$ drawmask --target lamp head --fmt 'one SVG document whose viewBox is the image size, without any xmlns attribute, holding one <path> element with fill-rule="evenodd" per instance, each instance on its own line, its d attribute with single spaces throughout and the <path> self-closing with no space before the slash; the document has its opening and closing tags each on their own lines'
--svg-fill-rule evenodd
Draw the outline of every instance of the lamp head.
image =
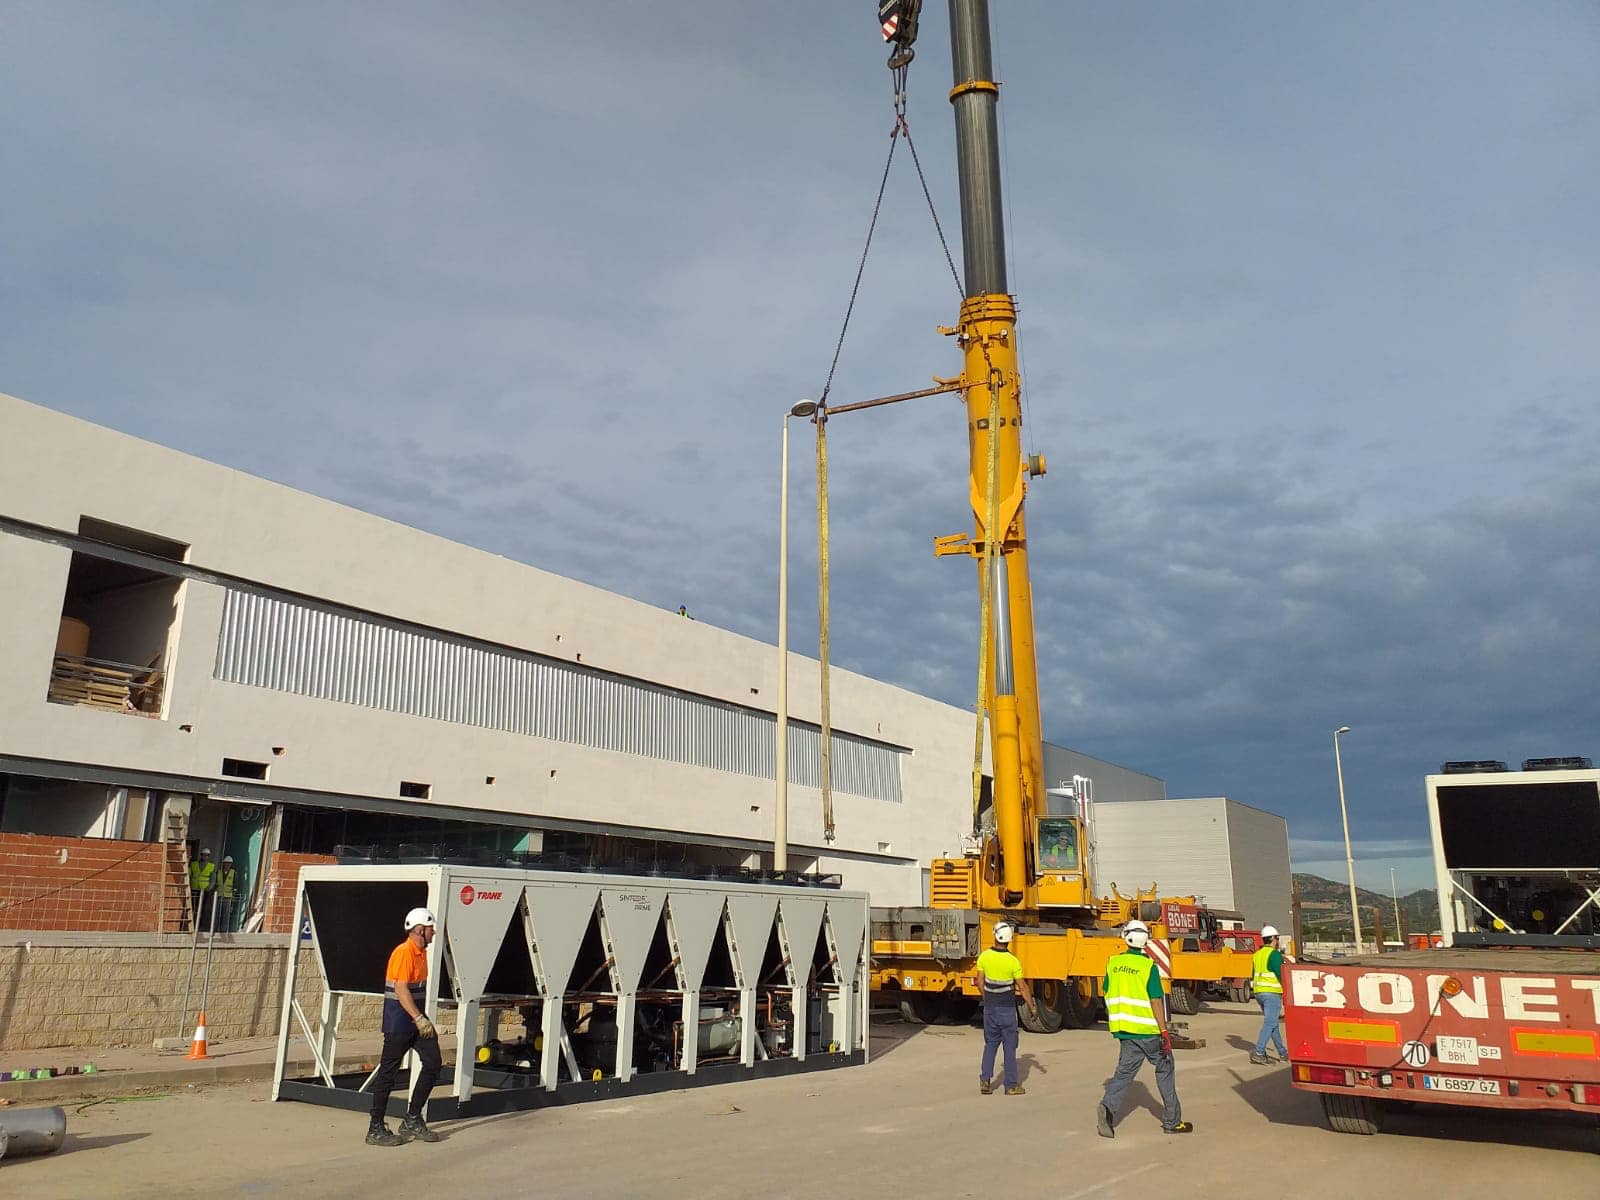
<svg viewBox="0 0 1600 1200">
<path fill-rule="evenodd" d="M 1342 726 L 1334 731 L 1336 736 L 1351 731 L 1351 727 L 1347 726 Z"/>
<path fill-rule="evenodd" d="M 788 413 L 789 417 L 806 418 L 814 416 L 818 409 L 817 403 L 807 400 L 803 400 L 792 406 Z"/>
</svg>

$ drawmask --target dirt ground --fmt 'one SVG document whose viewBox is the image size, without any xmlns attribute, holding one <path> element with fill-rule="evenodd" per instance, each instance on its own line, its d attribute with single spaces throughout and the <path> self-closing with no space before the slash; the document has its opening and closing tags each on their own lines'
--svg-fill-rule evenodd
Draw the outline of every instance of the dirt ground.
<svg viewBox="0 0 1600 1200">
<path fill-rule="evenodd" d="M 69 1107 L 69 1145 L 52 1157 L 0 1161 L 0 1195 L 42 1200 L 60 1197 L 370 1197 L 397 1189 L 433 1200 L 492 1197 L 661 1198 L 934 1196 L 990 1198 L 997 1159 L 1009 1173 L 1005 1193 L 1068 1199 L 1132 1196 L 1150 1188 L 1259 1195 L 1262 1172 L 1278 1178 L 1265 1194 L 1318 1198 L 1425 1191 L 1464 1198 L 1523 1194 L 1531 1190 L 1550 1200 L 1600 1196 L 1600 1158 L 1591 1151 L 1593 1128 L 1574 1119 L 1416 1109 L 1392 1115 L 1387 1132 L 1372 1139 L 1335 1134 L 1324 1128 L 1318 1098 L 1290 1088 L 1284 1067 L 1251 1067 L 1245 1057 L 1257 1024 L 1244 1006 L 1216 1005 L 1189 1020 L 1207 1047 L 1178 1053 L 1178 1083 L 1185 1116 L 1198 1127 L 1189 1137 L 1161 1133 L 1153 1079 L 1147 1073 L 1135 1084 L 1114 1141 L 1097 1137 L 1092 1112 L 1116 1055 L 1105 1027 L 1046 1036 L 1021 1035 L 1025 1097 L 981 1096 L 976 1086 L 981 1030 L 877 1023 L 870 1066 L 443 1124 L 447 1142 L 384 1150 L 364 1146 L 365 1116 L 311 1105 L 269 1102 L 267 1084 L 217 1086 Z"/>
</svg>

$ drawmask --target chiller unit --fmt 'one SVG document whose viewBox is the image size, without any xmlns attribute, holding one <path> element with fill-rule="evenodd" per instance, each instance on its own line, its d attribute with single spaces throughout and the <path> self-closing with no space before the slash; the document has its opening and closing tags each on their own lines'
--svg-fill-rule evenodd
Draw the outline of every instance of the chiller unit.
<svg viewBox="0 0 1600 1200">
<path fill-rule="evenodd" d="M 382 996 L 387 956 L 403 937 L 403 914 L 421 905 L 436 913 L 425 1009 L 431 1015 L 454 1011 L 458 1050 L 425 1108 L 428 1119 L 443 1119 L 806 1070 L 864 1064 L 868 1053 L 868 996 L 864 948 L 869 897 L 807 879 L 765 882 L 435 863 L 311 866 L 301 870 L 280 1024 L 272 1097 L 364 1110 L 372 1074 L 335 1074 L 341 1014 L 347 996 Z M 298 949 L 308 944 L 321 969 L 323 993 L 311 1012 L 295 998 L 305 988 Z M 298 1079 L 288 1074 L 289 1042 L 297 1032 L 310 1044 L 316 1074 Z M 499 1036 L 509 1014 L 520 1016 L 522 1032 L 514 1041 Z M 392 1114 L 403 1110 L 410 1071 L 389 1101 Z"/>
</svg>

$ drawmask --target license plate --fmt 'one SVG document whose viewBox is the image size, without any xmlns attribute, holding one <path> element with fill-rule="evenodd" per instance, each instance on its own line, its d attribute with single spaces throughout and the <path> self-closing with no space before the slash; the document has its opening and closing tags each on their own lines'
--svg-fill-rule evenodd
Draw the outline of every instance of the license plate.
<svg viewBox="0 0 1600 1200">
<path fill-rule="evenodd" d="M 1436 1050 L 1439 1061 L 1443 1064 L 1474 1066 L 1479 1062 L 1479 1047 L 1476 1037 L 1458 1037 L 1441 1035 L 1436 1040 Z"/>
<path fill-rule="evenodd" d="M 1446 1092 L 1497 1095 L 1501 1094 L 1501 1081 L 1489 1079 L 1423 1075 L 1424 1089 Z"/>
</svg>

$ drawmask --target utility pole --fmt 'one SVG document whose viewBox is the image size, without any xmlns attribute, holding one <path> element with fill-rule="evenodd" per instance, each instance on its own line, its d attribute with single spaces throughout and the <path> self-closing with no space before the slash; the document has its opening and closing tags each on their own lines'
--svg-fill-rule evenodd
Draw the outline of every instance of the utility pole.
<svg viewBox="0 0 1600 1200">
<path fill-rule="evenodd" d="M 1394 908 L 1395 928 L 1397 937 L 1403 945 L 1405 940 L 1405 935 L 1400 913 L 1398 902 L 1396 876 L 1395 868 L 1391 867 L 1391 892 Z"/>
<path fill-rule="evenodd" d="M 1360 952 L 1362 943 L 1361 930 L 1348 819 L 1342 771 L 1342 759 L 1340 749 L 1340 735 L 1350 731 L 1350 727 L 1342 726 L 1333 733 L 1339 796 L 1345 843 L 1354 945 L 1356 952 Z"/>
</svg>

